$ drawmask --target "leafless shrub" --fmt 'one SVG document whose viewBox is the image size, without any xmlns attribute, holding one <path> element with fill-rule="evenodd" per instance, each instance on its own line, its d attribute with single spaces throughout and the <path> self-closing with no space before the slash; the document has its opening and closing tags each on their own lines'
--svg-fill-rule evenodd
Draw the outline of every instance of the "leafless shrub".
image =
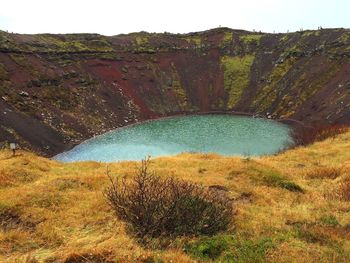
<svg viewBox="0 0 350 263">
<path fill-rule="evenodd" d="M 231 221 L 233 214 L 233 202 L 224 191 L 211 190 L 192 183 L 170 177 L 163 178 L 152 174 L 148 170 L 150 159 L 143 160 L 137 174 L 129 180 L 125 178 L 119 179 L 114 179 L 110 176 L 111 185 L 104 191 L 108 202 L 115 212 L 118 218 L 130 224 L 133 230 L 138 237 L 143 237 L 147 236 L 151 237 L 189 235 L 196 235 L 203 234 L 210 235 L 222 230 L 227 229 Z"/>
</svg>

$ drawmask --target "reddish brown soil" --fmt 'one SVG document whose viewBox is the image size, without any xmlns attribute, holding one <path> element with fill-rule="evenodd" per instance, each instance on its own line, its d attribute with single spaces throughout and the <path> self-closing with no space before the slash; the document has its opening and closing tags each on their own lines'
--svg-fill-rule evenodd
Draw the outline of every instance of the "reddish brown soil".
<svg viewBox="0 0 350 263">
<path fill-rule="evenodd" d="M 21 146 L 48 156 L 58 153 L 85 139 L 118 127 L 144 120 L 166 116 L 207 112 L 243 112 L 278 119 L 294 119 L 305 124 L 350 124 L 350 29 L 331 29 L 283 34 L 262 34 L 259 41 L 244 41 L 244 35 L 255 37 L 257 33 L 221 28 L 207 31 L 183 35 L 138 33 L 109 37 L 92 34 L 54 35 L 26 35 L 10 34 L 0 31 L 0 142 L 18 141 Z M 250 69 L 248 83 L 238 102 L 232 107 L 228 106 L 229 94 L 225 88 L 224 68 L 220 61 L 223 56 L 241 57 L 254 55 L 254 61 Z M 279 73 L 279 78 L 273 78 L 275 70 L 291 62 L 291 67 Z M 272 85 L 273 89 L 265 95 L 262 91 Z M 223 40 L 232 32 L 233 38 L 227 42 Z"/>
</svg>

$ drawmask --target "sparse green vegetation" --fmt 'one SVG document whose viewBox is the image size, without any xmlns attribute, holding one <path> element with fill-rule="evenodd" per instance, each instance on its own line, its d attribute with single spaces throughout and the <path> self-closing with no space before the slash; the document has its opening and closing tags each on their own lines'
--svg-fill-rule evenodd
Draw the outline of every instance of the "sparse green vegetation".
<svg viewBox="0 0 350 263">
<path fill-rule="evenodd" d="M 345 44 L 348 43 L 349 45 L 350 37 L 350 32 L 346 32 L 342 34 L 337 40 Z"/>
<path fill-rule="evenodd" d="M 192 243 L 186 245 L 184 249 L 185 249 L 186 253 L 190 254 L 196 258 L 203 259 L 209 259 L 214 260 L 218 258 L 222 253 L 228 249 L 229 245 L 232 241 L 233 237 L 220 235 L 214 237 L 208 238 L 204 238 Z"/>
<path fill-rule="evenodd" d="M 3 31 L 0 31 L 0 49 L 3 50 L 18 50 L 19 48 L 18 49 L 17 45 L 11 37 L 11 35 Z"/>
<path fill-rule="evenodd" d="M 328 245 L 332 245 L 332 241 L 325 235 L 322 233 L 318 233 L 312 229 L 313 228 L 306 223 L 299 223 L 294 226 L 295 233 L 295 237 L 307 243 L 312 244 Z"/>
<path fill-rule="evenodd" d="M 231 110 L 239 100 L 244 90 L 248 87 L 249 83 L 249 77 L 252 64 L 255 58 L 253 55 L 247 55 L 242 57 L 235 57 L 223 56 L 221 59 L 221 65 L 224 70 L 224 85 L 226 92 L 227 90 L 228 96 L 227 107 Z"/>
<path fill-rule="evenodd" d="M 232 43 L 233 37 L 233 32 L 225 32 L 223 38 L 221 42 L 220 47 L 223 48 L 229 45 L 230 45 L 231 41 Z"/>
<path fill-rule="evenodd" d="M 255 241 L 243 238 L 243 237 L 235 235 L 220 235 L 208 238 L 203 238 L 197 241 L 185 245 L 185 249 L 186 253 L 191 254 L 194 258 L 204 260 L 212 260 L 220 262 L 237 262 L 241 263 L 246 262 L 266 262 L 266 254 L 268 250 L 274 248 L 275 246 L 271 238 L 263 238 L 259 240 Z"/>
<path fill-rule="evenodd" d="M 107 37 L 93 34 L 89 35 L 83 34 L 73 34 L 61 36 L 57 35 L 45 34 L 40 34 L 31 36 L 31 41 L 17 44 L 7 35 L 3 36 L 0 41 L 0 48 L 11 50 L 27 52 L 34 52 L 38 51 L 45 52 L 49 52 L 55 54 L 64 53 L 85 52 L 89 53 L 93 52 L 100 53 L 113 52 L 114 49 L 108 40 Z"/>
<path fill-rule="evenodd" d="M 146 53 L 152 54 L 156 52 L 155 48 L 150 45 L 149 40 L 149 36 L 145 35 L 137 35 L 135 38 L 136 45 L 133 49 L 137 52 Z"/>
<path fill-rule="evenodd" d="M 135 40 L 137 45 L 141 46 L 145 46 L 149 44 L 149 38 L 146 36 L 136 36 Z"/>
<path fill-rule="evenodd" d="M 299 185 L 291 181 L 287 178 L 279 173 L 278 171 L 270 169 L 265 167 L 257 166 L 254 170 L 256 171 L 256 175 L 252 177 L 254 180 L 268 186 L 273 187 L 277 187 L 285 189 L 292 192 L 299 192 L 303 193 L 304 191 Z"/>
<path fill-rule="evenodd" d="M 187 36 L 186 38 L 185 36 L 185 40 L 190 44 L 193 44 L 198 47 L 199 46 L 201 45 L 202 41 L 201 37 L 199 36 Z"/>
<path fill-rule="evenodd" d="M 315 79 L 312 83 L 308 83 L 308 79 L 306 74 L 303 74 L 300 78 L 296 80 L 291 90 L 298 90 L 298 95 L 293 98 L 285 96 L 279 101 L 276 112 L 283 116 L 287 118 L 295 112 L 297 108 L 310 98 L 318 91 L 323 88 L 326 83 L 336 74 L 341 66 L 339 63 L 330 63 L 327 70 L 322 73 L 319 78 Z M 290 102 L 293 101 L 293 103 Z"/>
<path fill-rule="evenodd" d="M 271 74 L 266 79 L 267 85 L 262 88 L 258 93 L 255 98 L 253 102 L 253 106 L 257 108 L 260 112 L 266 112 L 268 109 L 277 98 L 278 91 L 280 90 L 280 86 L 279 85 L 280 81 L 284 78 L 295 62 L 295 59 L 287 59 L 284 63 L 276 65 L 273 70 Z"/>
<path fill-rule="evenodd" d="M 71 109 L 75 106 L 77 105 L 78 101 L 76 97 L 70 92 L 66 88 L 54 86 L 48 86 L 43 89 L 43 97 L 48 100 L 50 101 L 59 108 L 63 110 L 67 110 Z"/>
<path fill-rule="evenodd" d="M 339 225 L 339 223 L 335 216 L 333 215 L 327 215 L 322 217 L 318 220 L 322 223 L 321 224 L 328 226 L 332 226 L 334 227 Z"/>
<path fill-rule="evenodd" d="M 309 31 L 304 31 L 302 34 L 303 37 L 314 36 L 319 36 L 320 34 L 320 30 L 307 30 Z"/>
<path fill-rule="evenodd" d="M 246 45 L 253 45 L 251 44 L 258 45 L 260 42 L 260 40 L 263 35 L 261 34 L 250 34 L 246 35 L 240 36 L 240 40 Z"/>
<path fill-rule="evenodd" d="M 187 105 L 187 95 L 186 90 L 182 86 L 178 78 L 172 81 L 172 89 L 179 101 L 180 105 L 179 105 L 182 110 L 185 110 Z"/>
<path fill-rule="evenodd" d="M 24 67 L 28 67 L 29 65 L 27 59 L 28 58 L 24 55 L 14 53 L 9 55 L 12 60 L 20 66 Z"/>
<path fill-rule="evenodd" d="M 37 43 L 39 44 L 38 48 L 45 49 L 49 51 L 56 52 L 78 52 L 93 51 L 97 52 L 104 51 L 104 52 L 113 51 L 113 49 L 111 45 L 108 41 L 105 36 L 94 35 L 90 38 L 84 38 L 84 35 L 81 36 L 77 35 L 66 35 L 65 38 L 60 38 L 54 35 L 42 34 L 44 35 L 38 35 Z"/>
<path fill-rule="evenodd" d="M 282 37 L 280 39 L 281 44 L 283 44 L 283 42 L 285 42 L 289 40 L 289 38 L 290 34 L 286 34 L 282 35 Z"/>
<path fill-rule="evenodd" d="M 275 187 L 279 187 L 293 192 L 301 192 L 303 193 L 304 191 L 300 186 L 295 183 L 290 181 L 284 177 L 277 174 L 267 174 L 262 177 L 263 183 L 264 183 L 269 186 Z"/>
</svg>

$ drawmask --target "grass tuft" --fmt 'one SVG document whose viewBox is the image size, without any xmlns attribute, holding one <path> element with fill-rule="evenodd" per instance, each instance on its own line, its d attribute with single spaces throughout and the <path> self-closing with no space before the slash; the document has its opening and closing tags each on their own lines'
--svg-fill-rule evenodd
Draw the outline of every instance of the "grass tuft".
<svg viewBox="0 0 350 263">
<path fill-rule="evenodd" d="M 342 170 L 342 167 L 316 167 L 307 172 L 307 174 L 308 178 L 313 179 L 334 179 L 338 178 L 341 174 Z"/>
<path fill-rule="evenodd" d="M 269 249 L 272 249 L 275 245 L 271 238 L 262 238 L 256 241 L 233 235 L 218 235 L 213 237 L 206 237 L 185 245 L 184 249 L 186 253 L 190 254 L 194 258 L 202 260 L 214 260 L 220 262 L 266 262 L 266 255 Z"/>
<path fill-rule="evenodd" d="M 334 227 L 340 225 L 338 221 L 334 215 L 325 215 L 327 216 L 322 216 L 319 220 L 321 224 L 328 226 L 330 226 Z"/>
<path fill-rule="evenodd" d="M 288 190 L 288 191 L 295 192 L 304 193 L 304 189 L 302 187 L 286 178 L 285 176 L 281 175 L 276 171 L 271 170 L 265 168 L 261 170 L 260 171 L 260 176 L 254 178 L 257 180 L 268 186 L 273 187 L 277 187 Z"/>
</svg>

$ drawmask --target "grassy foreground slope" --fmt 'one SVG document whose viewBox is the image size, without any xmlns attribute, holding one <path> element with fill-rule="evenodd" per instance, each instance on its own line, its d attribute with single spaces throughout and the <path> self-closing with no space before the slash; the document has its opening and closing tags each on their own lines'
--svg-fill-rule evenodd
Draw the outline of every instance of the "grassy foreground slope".
<svg viewBox="0 0 350 263">
<path fill-rule="evenodd" d="M 235 200 L 236 210 L 232 229 L 213 237 L 180 238 L 169 243 L 165 249 L 160 249 L 156 241 L 144 248 L 127 232 L 124 224 L 116 219 L 106 203 L 102 194 L 103 189 L 108 185 L 106 170 L 107 164 L 91 162 L 63 164 L 43 158 L 27 152 L 20 152 L 14 159 L 9 151 L 0 151 L 0 262 L 188 262 L 200 260 L 208 260 L 229 262 L 350 262 L 350 131 L 332 139 L 287 151 L 279 155 L 254 159 L 223 157 L 212 154 L 184 154 L 173 157 L 159 158 L 152 161 L 150 169 L 160 176 L 172 175 L 208 186 L 223 186 Z M 112 175 L 133 176 L 137 162 L 108 163 Z"/>
</svg>

